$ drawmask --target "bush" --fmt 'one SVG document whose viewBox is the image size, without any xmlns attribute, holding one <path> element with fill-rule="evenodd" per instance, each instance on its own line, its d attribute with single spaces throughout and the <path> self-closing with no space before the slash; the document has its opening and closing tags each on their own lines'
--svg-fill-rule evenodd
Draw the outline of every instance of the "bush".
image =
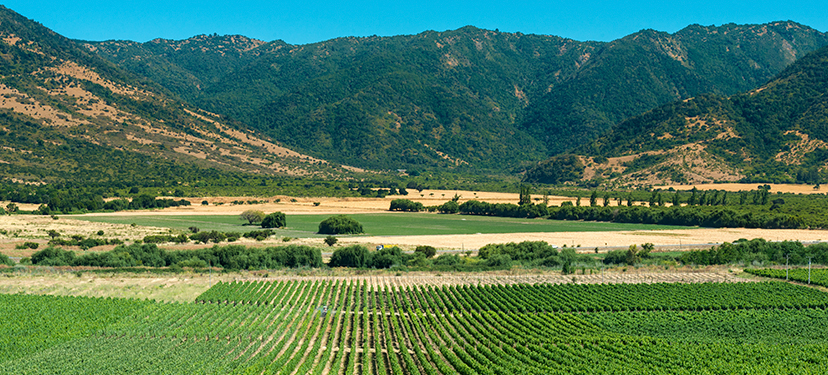
<svg viewBox="0 0 828 375">
<path fill-rule="evenodd" d="M 325 242 L 328 246 L 332 246 L 335 245 L 338 241 L 339 240 L 335 237 L 331 235 L 328 235 L 324 240 L 324 244 Z"/>
<path fill-rule="evenodd" d="M 25 242 L 22 244 L 16 245 L 15 248 L 19 250 L 24 249 L 37 249 L 39 246 L 39 244 L 34 242 Z"/>
<path fill-rule="evenodd" d="M 246 210 L 240 214 L 240 219 L 247 220 L 250 224 L 259 223 L 263 221 L 266 215 L 261 211 L 257 210 Z"/>
<path fill-rule="evenodd" d="M 461 263 L 462 261 L 458 255 L 454 254 L 442 254 L 433 260 L 433 265 L 438 266 L 453 266 Z"/>
<path fill-rule="evenodd" d="M 365 268 L 370 266 L 371 262 L 371 254 L 366 247 L 359 245 L 354 245 L 337 249 L 333 253 L 329 262 L 329 267 L 348 267 Z"/>
<path fill-rule="evenodd" d="M 264 229 L 266 230 L 258 230 L 250 231 L 246 233 L 243 234 L 243 237 L 247 238 L 251 238 L 256 240 L 259 241 L 263 241 L 275 233 L 273 231 L 269 229 Z"/>
<path fill-rule="evenodd" d="M 486 261 L 486 265 L 490 267 L 510 267 L 512 262 L 512 258 L 506 254 L 498 254 L 491 257 Z"/>
<path fill-rule="evenodd" d="M 422 203 L 416 202 L 406 199 L 395 199 L 391 202 L 389 210 L 392 211 L 418 212 L 424 210 L 424 207 Z"/>
<path fill-rule="evenodd" d="M 7 255 L 0 253 L 0 265 L 14 266 L 14 263 Z"/>
<path fill-rule="evenodd" d="M 426 245 L 422 245 L 424 246 L 417 246 L 415 250 L 415 254 L 423 254 L 426 258 L 430 258 L 435 256 L 436 254 L 436 248 Z"/>
<path fill-rule="evenodd" d="M 224 233 L 213 231 L 208 232 L 204 231 L 204 232 L 195 233 L 190 235 L 190 239 L 197 242 L 204 243 L 212 242 L 214 243 L 218 243 L 226 239 L 228 237 Z"/>
<path fill-rule="evenodd" d="M 459 204 L 455 201 L 448 201 L 438 207 L 438 211 L 441 213 L 448 214 L 455 214 L 459 212 Z"/>
<path fill-rule="evenodd" d="M 274 212 L 264 217 L 261 224 L 263 228 L 281 228 L 286 226 L 286 215 L 281 212 Z"/>
<path fill-rule="evenodd" d="M 319 224 L 318 231 L 319 234 L 354 234 L 363 233 L 363 228 L 361 224 L 355 220 L 344 215 L 336 215 L 324 220 Z"/>
</svg>

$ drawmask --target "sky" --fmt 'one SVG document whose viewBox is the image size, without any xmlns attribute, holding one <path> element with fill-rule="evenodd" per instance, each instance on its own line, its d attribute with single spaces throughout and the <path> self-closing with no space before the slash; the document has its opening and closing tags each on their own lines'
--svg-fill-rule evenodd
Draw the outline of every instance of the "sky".
<svg viewBox="0 0 828 375">
<path fill-rule="evenodd" d="M 644 29 L 675 32 L 691 24 L 712 25 L 758 23 L 792 20 L 824 32 L 828 31 L 828 0 L 815 0 L 691 1 L 594 1 L 584 0 L 554 1 L 492 1 L 486 0 L 464 1 L 369 1 L 363 0 L 345 1 L 281 0 L 261 1 L 173 0 L 119 1 L 14 0 L 2 2 L 5 6 L 69 38 L 94 41 L 118 39 L 145 42 L 156 38 L 183 39 L 202 34 L 237 34 L 266 41 L 281 40 L 293 44 L 307 44 L 345 36 L 389 36 L 420 33 L 427 30 L 444 31 L 470 25 L 485 29 L 560 36 L 581 41 L 610 41 Z"/>
</svg>

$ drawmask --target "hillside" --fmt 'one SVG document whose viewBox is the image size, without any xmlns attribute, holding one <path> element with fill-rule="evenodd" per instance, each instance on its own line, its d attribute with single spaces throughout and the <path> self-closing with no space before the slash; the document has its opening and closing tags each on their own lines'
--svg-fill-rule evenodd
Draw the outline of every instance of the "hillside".
<svg viewBox="0 0 828 375">
<path fill-rule="evenodd" d="M 598 174 L 584 176 L 608 178 L 612 172 L 624 172 L 620 180 L 645 182 L 698 182 L 743 180 L 747 181 L 819 183 L 824 181 L 828 163 L 828 52 L 828 46 L 799 59 L 769 82 L 754 90 L 728 97 L 710 94 L 668 104 L 622 122 L 610 132 L 588 145 L 580 148 L 580 153 L 596 157 L 584 159 L 589 170 Z"/>
<path fill-rule="evenodd" d="M 669 102 L 709 93 L 726 96 L 756 88 L 808 52 L 828 44 L 828 35 L 791 21 L 759 25 L 690 26 L 674 34 L 645 30 L 609 43 L 580 42 L 560 37 L 499 32 L 467 27 L 457 30 L 391 37 L 341 38 L 308 45 L 290 45 L 280 41 L 266 43 L 239 36 L 199 36 L 183 41 L 155 40 L 143 44 L 123 41 L 81 42 L 85 47 L 131 71 L 159 83 L 193 105 L 233 118 L 298 150 L 333 161 L 375 168 L 438 168 L 507 171 L 529 162 L 557 154 L 603 133 L 619 121 Z"/>
<path fill-rule="evenodd" d="M 245 128 L 239 123 L 197 108 L 177 99 L 162 87 L 116 66 L 50 30 L 7 9 L 0 7 L 0 113 L 0 179 L 38 184 L 69 181 L 98 182 L 142 179 L 174 181 L 220 171 L 253 173 L 305 175 L 333 171 L 323 163 L 291 151 Z"/>
</svg>

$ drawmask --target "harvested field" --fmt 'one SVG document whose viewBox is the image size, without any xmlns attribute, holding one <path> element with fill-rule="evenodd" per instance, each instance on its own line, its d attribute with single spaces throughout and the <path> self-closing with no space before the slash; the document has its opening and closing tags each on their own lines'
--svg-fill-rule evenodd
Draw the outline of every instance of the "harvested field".
<svg viewBox="0 0 828 375">
<path fill-rule="evenodd" d="M 720 183 L 718 184 L 680 185 L 676 184 L 672 185 L 654 186 L 653 189 L 661 189 L 666 190 L 670 188 L 677 190 L 691 190 L 694 186 L 699 190 L 722 190 L 731 192 L 757 190 L 757 187 L 766 184 L 756 183 L 751 184 L 739 183 Z M 777 192 L 799 194 L 821 194 L 828 193 L 828 187 L 822 187 L 819 189 L 814 189 L 814 185 L 800 184 L 767 184 L 771 186 L 771 192 Z"/>
<path fill-rule="evenodd" d="M 579 247 L 586 252 L 598 247 L 601 252 L 614 248 L 625 248 L 633 244 L 652 243 L 658 247 L 664 247 L 677 250 L 683 250 L 708 247 L 715 244 L 743 239 L 763 238 L 770 241 L 795 240 L 805 242 L 828 240 L 828 232 L 819 230 L 791 230 L 732 228 L 695 228 L 689 229 L 643 231 L 559 232 L 551 233 L 514 233 L 424 236 L 344 237 L 339 240 L 342 244 L 358 243 L 403 245 L 408 246 L 429 245 L 442 249 L 458 249 L 463 250 L 478 249 L 486 244 L 528 241 L 543 241 L 559 246 Z"/>
</svg>

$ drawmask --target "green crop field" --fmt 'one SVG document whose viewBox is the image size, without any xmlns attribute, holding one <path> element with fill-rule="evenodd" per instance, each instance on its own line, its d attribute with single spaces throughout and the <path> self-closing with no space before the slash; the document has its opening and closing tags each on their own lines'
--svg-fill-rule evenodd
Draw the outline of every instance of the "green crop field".
<svg viewBox="0 0 828 375">
<path fill-rule="evenodd" d="M 343 279 L 337 280 L 218 283 L 191 303 L 159 303 L 147 301 L 0 294 L 0 358 L 0 374 L 306 374 L 701 374 L 819 374 L 828 372 L 828 293 L 785 283 L 557 285 L 459 286 L 396 286 Z"/>
<path fill-rule="evenodd" d="M 690 227 L 641 224 L 549 220 L 543 219 L 525 219 L 464 215 L 450 215 L 415 213 L 383 213 L 381 214 L 358 214 L 348 215 L 361 223 L 367 235 L 389 236 L 396 235 L 437 235 L 491 233 L 562 232 L 610 231 L 681 229 L 686 229 Z M 202 230 L 214 230 L 226 232 L 240 232 L 261 229 L 257 226 L 242 225 L 246 223 L 234 215 L 159 215 L 155 216 L 143 215 L 134 216 L 113 215 L 109 216 L 73 216 L 73 218 L 87 221 L 161 227 L 184 230 L 194 225 Z M 296 237 L 311 237 L 316 235 L 319 223 L 331 215 L 287 215 L 287 228 L 278 230 L 278 235 Z"/>
</svg>

